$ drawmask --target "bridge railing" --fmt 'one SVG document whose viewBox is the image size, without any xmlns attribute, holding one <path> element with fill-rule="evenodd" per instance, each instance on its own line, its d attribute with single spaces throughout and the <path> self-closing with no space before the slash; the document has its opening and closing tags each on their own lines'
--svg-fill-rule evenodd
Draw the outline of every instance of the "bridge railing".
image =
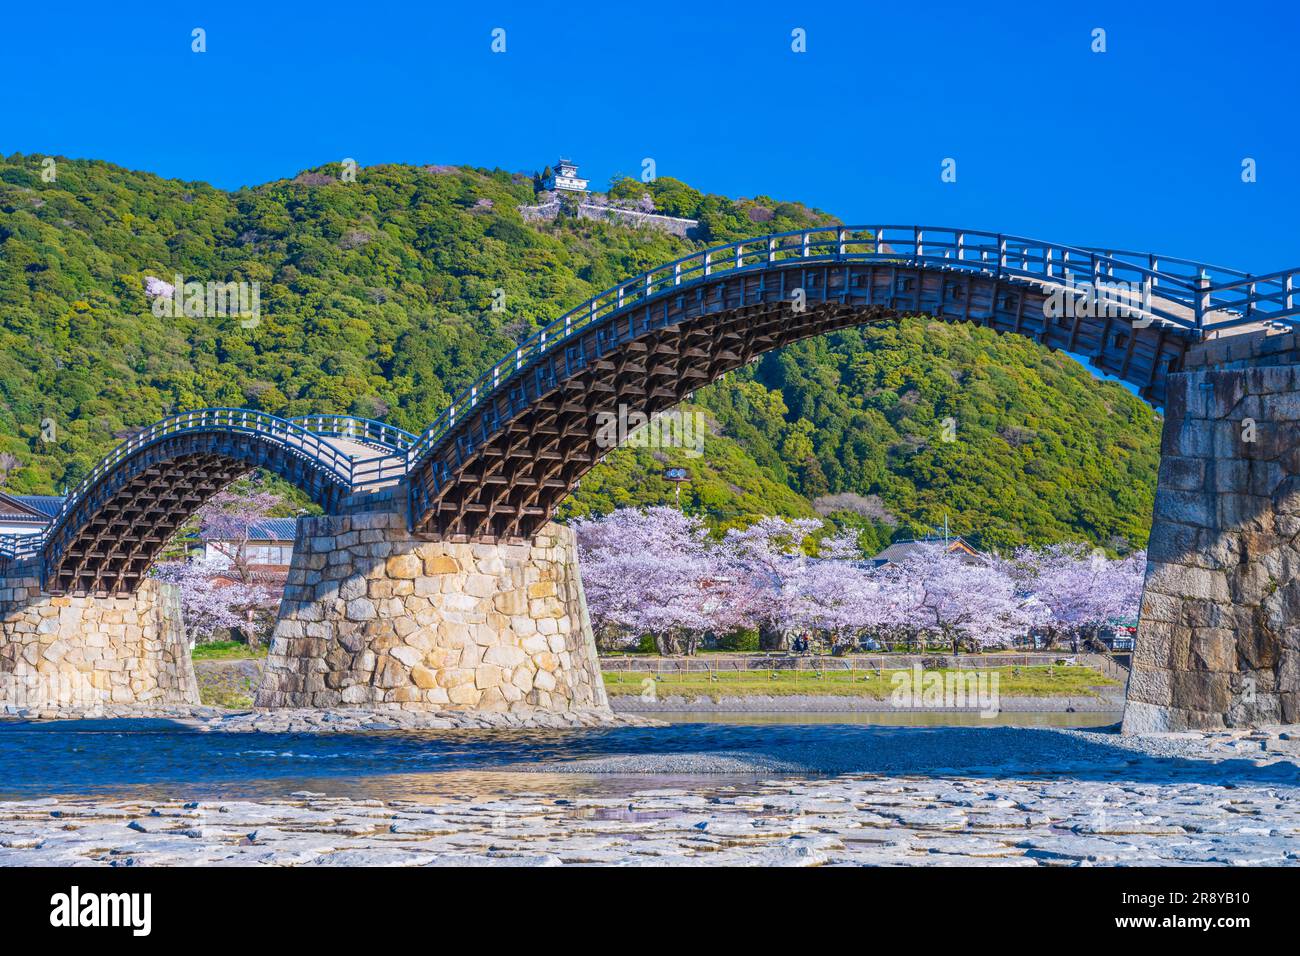
<svg viewBox="0 0 1300 956">
<path fill-rule="evenodd" d="M 384 422 L 349 415 L 329 414 L 321 415 L 298 416 L 288 420 L 319 436 L 337 438 L 343 438 L 381 450 L 402 451 L 418 440 L 417 436 L 398 427 Z"/>
<path fill-rule="evenodd" d="M 43 535 L 39 533 L 16 534 L 12 533 L 0 534 L 0 562 L 11 562 L 23 560 L 39 553 Z"/>
<path fill-rule="evenodd" d="M 1300 270 L 1293 269 L 1257 276 L 1248 275 L 1230 279 L 1212 277 L 1209 285 L 1202 292 L 1216 310 L 1233 314 L 1238 317 L 1230 323 L 1216 323 L 1208 328 L 1227 328 L 1233 325 L 1258 322 L 1297 324 L 1295 320 L 1300 314 Z"/>
<path fill-rule="evenodd" d="M 121 443 L 102 459 L 65 499 L 60 509 L 40 538 L 45 539 L 50 531 L 58 527 L 67 513 L 77 507 L 90 489 L 106 474 L 123 460 L 162 439 L 195 432 L 213 431 L 254 434 L 277 443 L 322 465 L 342 484 L 352 487 L 352 459 L 328 441 L 296 423 L 261 412 L 231 408 L 208 408 L 173 415 L 142 430 Z"/>
<path fill-rule="evenodd" d="M 946 227 L 877 224 L 869 226 L 832 226 L 740 240 L 697 252 L 633 277 L 576 306 L 533 335 L 477 379 L 403 452 L 403 471 L 414 467 L 464 416 L 511 377 L 596 321 L 665 293 L 728 273 L 766 268 L 793 262 L 895 262 L 901 265 L 945 269 L 1075 291 L 1116 306 L 1134 320 L 1158 320 L 1199 333 L 1253 322 L 1286 321 L 1296 325 L 1292 291 L 1298 278 L 1295 271 L 1262 277 L 1174 257 L 1062 245 L 1018 236 Z"/>
<path fill-rule="evenodd" d="M 401 479 L 408 470 L 408 451 L 400 450 L 391 453 L 378 455 L 373 457 L 355 459 L 352 463 L 352 478 L 354 490 Z"/>
</svg>

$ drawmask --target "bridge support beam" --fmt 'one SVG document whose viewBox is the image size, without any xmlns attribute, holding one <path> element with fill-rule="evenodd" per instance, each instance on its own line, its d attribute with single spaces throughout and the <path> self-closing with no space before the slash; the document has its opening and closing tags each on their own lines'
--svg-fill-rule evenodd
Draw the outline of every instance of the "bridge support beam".
<svg viewBox="0 0 1300 956">
<path fill-rule="evenodd" d="M 403 513 L 377 512 L 300 519 L 286 591 L 256 702 L 261 707 L 357 707 L 426 710 L 607 712 L 608 706 L 584 601 L 572 531 L 552 523 L 525 544 L 440 543 L 411 536 Z"/>
<path fill-rule="evenodd" d="M 0 575 L 0 712 L 61 715 L 119 713 L 176 705 L 198 705 L 199 695 L 182 620 L 179 591 L 173 586 L 148 579 L 129 597 L 59 596 L 41 593 L 36 568 L 19 566 Z"/>
<path fill-rule="evenodd" d="M 1300 722 L 1300 366 L 1276 365 L 1171 375 L 1145 590 L 1123 725 L 1126 734 Z"/>
</svg>

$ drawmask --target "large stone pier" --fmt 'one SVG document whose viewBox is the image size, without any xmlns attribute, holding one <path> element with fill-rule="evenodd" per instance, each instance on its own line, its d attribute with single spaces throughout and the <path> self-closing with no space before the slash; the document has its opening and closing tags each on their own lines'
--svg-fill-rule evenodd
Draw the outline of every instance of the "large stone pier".
<svg viewBox="0 0 1300 956">
<path fill-rule="evenodd" d="M 1300 365 L 1251 365 L 1250 343 L 1229 340 L 1215 347 L 1220 351 L 1241 350 L 1241 367 L 1171 375 L 1147 576 L 1123 726 L 1128 733 L 1253 726 L 1300 721 Z M 1231 354 L 1211 356 L 1216 365 L 1230 364 Z"/>
<path fill-rule="evenodd" d="M 411 536 L 404 513 L 393 511 L 300 519 L 288 584 L 256 704 L 262 707 L 358 707 L 414 710 L 607 711 L 608 706 L 585 606 L 572 531 L 551 523 L 529 542 L 512 544 L 445 543 Z"/>
<path fill-rule="evenodd" d="M 42 593 L 36 568 L 18 566 L 0 575 L 0 713 L 54 711 L 92 714 L 110 709 L 199 704 L 199 694 L 182 621 L 179 594 L 174 586 L 147 579 L 134 595 L 125 597 L 61 596 Z"/>
</svg>

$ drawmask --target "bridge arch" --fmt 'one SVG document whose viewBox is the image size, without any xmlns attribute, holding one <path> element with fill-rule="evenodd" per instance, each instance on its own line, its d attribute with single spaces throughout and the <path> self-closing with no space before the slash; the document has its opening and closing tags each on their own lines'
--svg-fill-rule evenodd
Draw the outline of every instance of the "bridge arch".
<svg viewBox="0 0 1300 956">
<path fill-rule="evenodd" d="M 170 416 L 127 440 L 104 458 L 71 495 L 38 544 L 45 591 L 119 594 L 135 592 L 171 535 L 211 497 L 253 467 L 269 470 L 302 489 L 327 512 L 335 511 L 351 490 L 353 461 L 339 444 L 314 433 L 301 424 L 246 409 L 213 408 Z"/>
<path fill-rule="evenodd" d="M 651 416 L 677 404 L 687 395 L 765 352 L 838 329 L 911 315 L 975 323 L 1090 358 L 1097 367 L 1128 383 L 1152 404 L 1163 404 L 1169 374 L 1182 370 L 1187 350 L 1207 338 L 1255 328 L 1296 315 L 1290 293 L 1295 273 L 1260 277 L 1168 257 L 1065 246 L 999 234 L 911 226 L 835 227 L 740 241 L 693 255 L 629 280 L 564 315 L 493 367 L 405 452 L 413 530 L 454 540 L 530 537 L 607 449 L 597 446 L 598 413 L 624 406 Z"/>
</svg>

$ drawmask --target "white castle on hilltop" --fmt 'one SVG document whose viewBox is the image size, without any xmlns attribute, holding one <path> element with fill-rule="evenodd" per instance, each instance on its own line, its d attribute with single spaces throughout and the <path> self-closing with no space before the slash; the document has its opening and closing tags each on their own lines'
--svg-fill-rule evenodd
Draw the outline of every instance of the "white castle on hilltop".
<svg viewBox="0 0 1300 956">
<path fill-rule="evenodd" d="M 642 209 L 629 208 L 632 204 L 626 201 L 612 201 L 600 194 L 591 195 L 588 188 L 589 180 L 578 177 L 578 165 L 569 160 L 559 159 L 551 172 L 540 180 L 539 204 L 518 207 L 525 220 L 552 220 L 561 214 L 561 198 L 566 195 L 575 196 L 578 200 L 570 213 L 578 218 L 618 223 L 631 226 L 642 226 L 689 238 L 697 237 L 699 224 L 697 220 L 655 214 L 652 205 Z"/>
<path fill-rule="evenodd" d="M 578 166 L 567 159 L 559 159 L 554 168 L 554 172 L 543 180 L 542 184 L 543 188 L 549 191 L 559 191 L 587 194 L 588 180 L 577 177 Z"/>
</svg>

